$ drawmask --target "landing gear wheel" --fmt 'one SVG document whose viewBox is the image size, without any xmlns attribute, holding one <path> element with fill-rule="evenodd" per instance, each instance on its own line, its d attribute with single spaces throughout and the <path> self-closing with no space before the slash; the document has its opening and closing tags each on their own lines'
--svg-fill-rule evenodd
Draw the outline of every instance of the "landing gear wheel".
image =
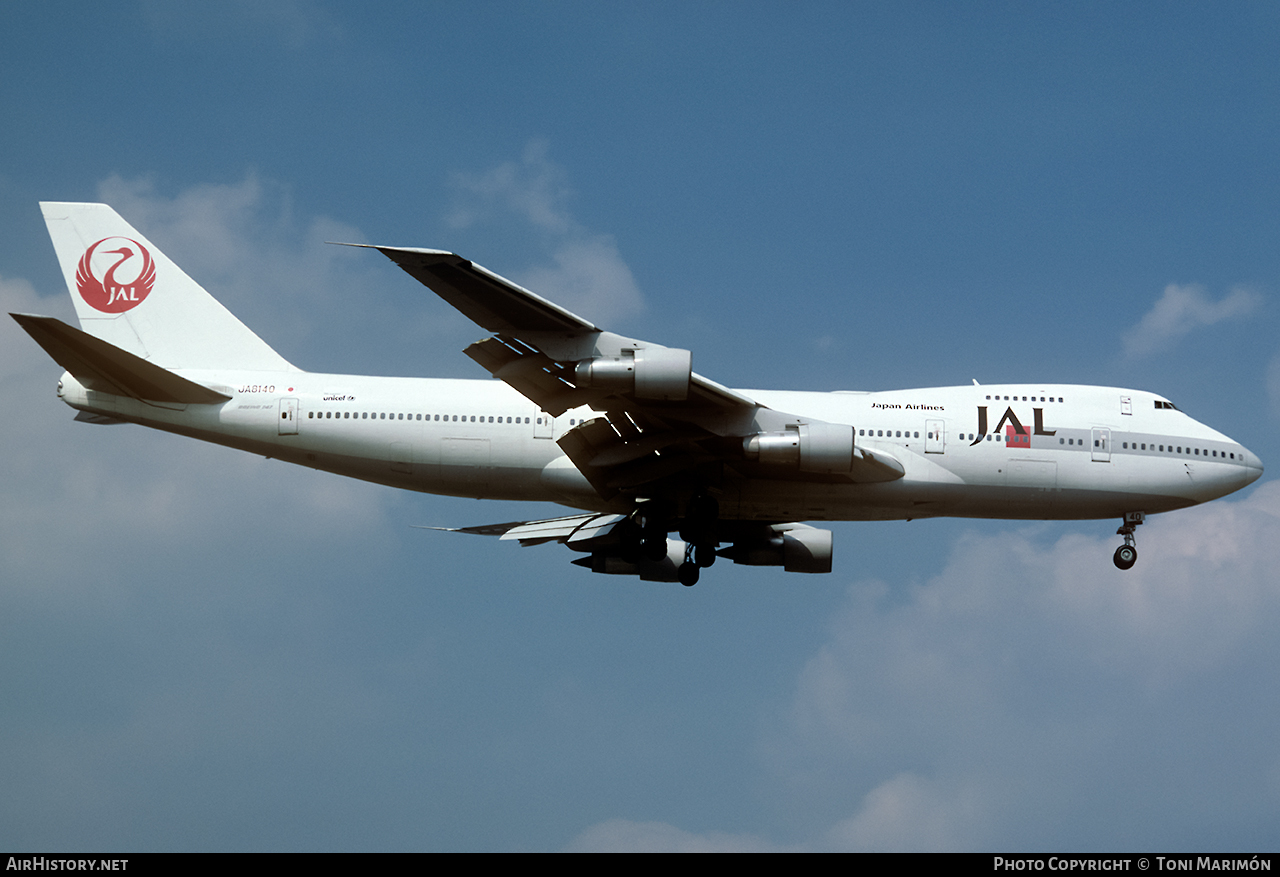
<svg viewBox="0 0 1280 877">
<path fill-rule="evenodd" d="M 1117 531 L 1117 535 L 1123 536 L 1124 544 L 1117 549 L 1113 557 L 1113 561 L 1116 567 L 1122 570 L 1127 570 L 1135 565 L 1137 558 L 1137 554 L 1134 535 L 1136 527 L 1142 524 L 1145 519 L 1145 512 L 1125 512 L 1121 527 Z"/>
<path fill-rule="evenodd" d="M 678 566 L 678 578 L 681 584 L 687 587 L 691 587 L 697 583 L 699 578 L 700 570 L 699 566 L 695 563 L 687 561 Z"/>
<path fill-rule="evenodd" d="M 692 498 L 689 503 L 686 516 L 691 519 L 705 521 L 714 521 L 718 518 L 719 510 L 718 501 L 712 496 L 705 494 L 701 494 Z"/>
<path fill-rule="evenodd" d="M 660 561 L 667 556 L 667 540 L 664 533 L 656 537 L 646 537 L 642 545 L 642 552 L 645 557 L 652 561 Z"/>
<path fill-rule="evenodd" d="M 694 545 L 693 560 L 699 568 L 708 568 L 712 566 L 716 559 L 716 550 L 714 545 L 710 543 L 700 543 Z"/>
<path fill-rule="evenodd" d="M 1127 570 L 1131 568 L 1135 565 L 1137 558 L 1137 553 L 1136 548 L 1132 545 L 1123 545 L 1117 548 L 1113 556 L 1113 561 L 1116 567 L 1122 570 Z"/>
</svg>

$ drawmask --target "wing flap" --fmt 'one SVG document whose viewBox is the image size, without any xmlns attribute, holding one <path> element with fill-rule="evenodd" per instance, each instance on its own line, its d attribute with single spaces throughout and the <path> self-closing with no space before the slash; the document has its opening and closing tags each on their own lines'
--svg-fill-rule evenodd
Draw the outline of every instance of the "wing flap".
<svg viewBox="0 0 1280 877">
<path fill-rule="evenodd" d="M 609 395 L 608 391 L 579 388 L 560 376 L 561 370 L 553 359 L 515 339 L 495 337 L 471 344 L 464 352 L 493 375 L 507 384 L 553 416 L 559 416 L 572 408 L 593 404 Z"/>
<path fill-rule="evenodd" d="M 511 540 L 518 541 L 524 547 L 558 541 L 578 551 L 590 551 L 600 546 L 601 542 L 614 542 L 617 538 L 613 531 L 621 524 L 630 520 L 626 516 L 615 514 L 596 514 L 592 513 L 557 518 L 458 528 L 420 527 L 424 529 L 492 536 L 497 536 L 504 541 Z"/>
</svg>

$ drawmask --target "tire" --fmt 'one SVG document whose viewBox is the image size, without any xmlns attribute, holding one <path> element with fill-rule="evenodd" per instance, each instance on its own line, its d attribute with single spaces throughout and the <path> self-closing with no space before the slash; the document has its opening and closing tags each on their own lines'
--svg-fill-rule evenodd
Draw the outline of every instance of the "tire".
<svg viewBox="0 0 1280 877">
<path fill-rule="evenodd" d="M 708 568 L 712 566 L 716 559 L 716 550 L 713 544 L 709 543 L 700 543 L 694 545 L 694 553 L 693 558 L 698 567 L 703 568 Z"/>
<path fill-rule="evenodd" d="M 693 587 L 698 581 L 700 572 L 700 568 L 694 563 L 690 562 L 686 562 L 681 564 L 678 570 L 678 577 L 681 584 L 687 587 Z"/>
<path fill-rule="evenodd" d="M 667 543 L 665 535 L 658 538 L 646 539 L 643 543 L 642 548 L 642 552 L 645 557 L 652 561 L 660 561 L 667 556 Z"/>
<path fill-rule="evenodd" d="M 1113 562 L 1118 569 L 1127 570 L 1131 568 L 1135 565 L 1137 558 L 1137 554 L 1136 547 L 1129 545 L 1123 545 L 1115 550 L 1113 557 Z"/>
</svg>

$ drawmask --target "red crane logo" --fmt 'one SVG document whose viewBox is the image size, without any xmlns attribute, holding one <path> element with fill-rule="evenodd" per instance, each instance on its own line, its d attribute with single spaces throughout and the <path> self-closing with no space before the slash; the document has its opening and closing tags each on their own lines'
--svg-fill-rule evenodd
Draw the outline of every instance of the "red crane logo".
<svg viewBox="0 0 1280 877">
<path fill-rule="evenodd" d="M 150 293 L 154 285 L 156 272 L 152 257 L 146 247 L 132 239 L 121 237 L 110 237 L 102 239 L 88 247 L 79 261 L 76 277 L 77 288 L 84 301 L 97 310 L 107 313 L 123 313 L 140 304 Z M 103 245 L 112 245 L 115 249 L 107 249 Z"/>
</svg>

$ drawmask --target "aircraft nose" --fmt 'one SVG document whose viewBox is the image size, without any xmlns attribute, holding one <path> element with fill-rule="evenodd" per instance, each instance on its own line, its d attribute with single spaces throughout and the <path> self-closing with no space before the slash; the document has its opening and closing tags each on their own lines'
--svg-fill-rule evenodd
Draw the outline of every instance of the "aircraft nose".
<svg viewBox="0 0 1280 877">
<path fill-rule="evenodd" d="M 1264 469 L 1262 462 L 1259 457 L 1249 450 L 1242 448 L 1247 471 L 1245 485 L 1249 484 L 1259 479 L 1263 473 Z"/>
</svg>

